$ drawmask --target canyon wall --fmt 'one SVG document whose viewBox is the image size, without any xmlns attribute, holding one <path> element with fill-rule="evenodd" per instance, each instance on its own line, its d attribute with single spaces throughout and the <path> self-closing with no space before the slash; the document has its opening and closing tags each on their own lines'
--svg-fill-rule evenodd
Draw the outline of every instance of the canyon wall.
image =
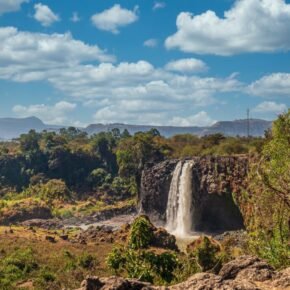
<svg viewBox="0 0 290 290">
<path fill-rule="evenodd" d="M 194 157 L 189 160 L 193 160 L 192 173 L 192 219 L 192 223 L 194 231 L 218 231 L 239 229 L 243 227 L 243 218 L 235 201 L 235 197 L 241 194 L 244 187 L 246 186 L 245 181 L 248 169 L 248 158 L 245 156 L 232 156 L 230 157 Z M 177 163 L 181 160 L 167 160 L 154 165 L 149 166 L 143 171 L 141 181 L 141 188 L 139 198 L 139 202 L 140 212 L 146 214 L 157 224 L 164 225 L 166 221 L 166 211 L 169 191 L 173 173 Z"/>
</svg>

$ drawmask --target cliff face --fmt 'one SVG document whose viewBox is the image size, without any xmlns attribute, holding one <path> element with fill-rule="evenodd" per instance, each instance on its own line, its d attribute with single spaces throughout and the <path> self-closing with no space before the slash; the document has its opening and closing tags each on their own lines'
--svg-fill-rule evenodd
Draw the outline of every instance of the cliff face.
<svg viewBox="0 0 290 290">
<path fill-rule="evenodd" d="M 243 220 L 237 205 L 235 203 L 234 196 L 239 195 L 242 189 L 245 185 L 245 178 L 247 174 L 248 166 L 248 161 L 247 157 L 239 156 L 233 157 L 197 157 L 193 158 L 194 162 L 192 178 L 193 194 L 192 209 L 193 207 L 193 222 L 194 230 L 199 231 L 210 231 L 231 230 L 238 229 L 243 227 Z M 179 160 L 167 160 L 144 170 L 142 174 L 139 201 L 141 212 L 147 215 L 155 222 L 164 223 L 166 219 L 166 212 L 168 197 L 172 176 L 176 165 Z"/>
</svg>

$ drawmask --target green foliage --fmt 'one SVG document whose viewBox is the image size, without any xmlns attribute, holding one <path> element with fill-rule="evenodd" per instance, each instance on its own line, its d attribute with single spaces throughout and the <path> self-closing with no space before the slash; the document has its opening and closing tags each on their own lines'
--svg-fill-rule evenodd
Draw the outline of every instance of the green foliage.
<svg viewBox="0 0 290 290">
<path fill-rule="evenodd" d="M 114 129 L 110 132 L 103 132 L 90 136 L 76 128 L 70 127 L 56 132 L 46 132 L 38 133 L 33 130 L 20 136 L 19 140 L 10 142 L 0 142 L 0 196 L 12 190 L 19 192 L 34 184 L 45 183 L 52 179 L 62 179 L 70 190 L 81 194 L 97 190 L 114 195 L 121 196 L 136 195 L 142 172 L 146 163 L 154 163 L 162 160 L 166 157 L 171 158 L 177 158 L 189 156 L 237 154 L 251 152 L 260 152 L 264 141 L 260 138 L 241 138 L 225 137 L 220 134 L 205 136 L 201 138 L 188 134 L 178 135 L 168 139 L 162 137 L 158 131 L 154 128 L 146 132 L 138 132 L 132 137 L 126 129 L 122 132 L 118 129 Z M 114 187 L 110 185 L 114 179 Z"/>
<path fill-rule="evenodd" d="M 92 171 L 88 178 L 90 184 L 94 189 L 94 187 L 98 187 L 104 184 L 108 175 L 108 173 L 102 168 L 97 168 Z"/>
<path fill-rule="evenodd" d="M 100 133 L 92 136 L 91 141 L 90 140 L 93 150 L 95 150 L 98 155 L 104 164 L 105 168 L 110 172 L 115 173 L 113 174 L 117 173 L 117 166 L 116 157 L 113 151 L 113 150 L 116 146 L 117 141 L 112 132 L 102 132 Z"/>
<path fill-rule="evenodd" d="M 199 264 L 198 266 L 196 259 L 192 254 L 186 255 L 183 254 L 179 256 L 179 264 L 177 268 L 176 268 L 174 272 L 175 278 L 174 282 L 176 283 L 180 283 L 185 281 L 186 280 L 191 276 L 201 271 Z"/>
<path fill-rule="evenodd" d="M 88 269 L 92 268 L 97 265 L 97 261 L 95 257 L 92 255 L 87 253 L 83 253 L 78 259 L 78 264 L 83 268 Z"/>
<path fill-rule="evenodd" d="M 145 216 L 138 216 L 134 221 L 131 227 L 129 238 L 129 247 L 133 249 L 138 249 L 147 248 L 150 244 L 153 238 L 153 227 L 149 219 Z"/>
<path fill-rule="evenodd" d="M 277 195 L 290 207 L 290 139 L 290 109 L 284 115 L 280 115 L 278 119 L 274 122 L 272 130 L 272 139 L 264 145 L 263 154 L 263 161 L 259 169 L 263 182 L 267 188 Z"/>
<path fill-rule="evenodd" d="M 56 280 L 56 278 L 54 274 L 45 268 L 44 269 L 43 268 L 39 274 L 39 275 L 38 279 L 41 281 L 39 281 L 41 284 L 44 283 L 52 282 Z"/>
<path fill-rule="evenodd" d="M 267 141 L 263 149 L 261 158 L 257 161 L 252 163 L 249 178 L 248 194 L 243 196 L 240 202 L 250 239 L 249 244 L 250 250 L 254 253 L 265 259 L 275 267 L 280 268 L 286 267 L 290 265 L 289 257 L 290 255 L 289 238 L 290 232 L 289 228 L 290 212 L 290 110 L 282 115 L 274 122 L 272 131 L 267 133 Z"/>
<path fill-rule="evenodd" d="M 198 263 L 201 267 L 203 271 L 206 271 L 214 269 L 220 262 L 220 257 L 218 257 L 218 253 L 220 252 L 220 247 L 216 244 L 211 241 L 208 237 L 204 236 L 201 243 L 197 248 L 195 253 L 197 260 Z"/>
<path fill-rule="evenodd" d="M 24 196 L 40 197 L 50 203 L 56 200 L 64 201 L 70 199 L 71 195 L 70 191 L 64 182 L 64 181 L 56 179 L 52 179 L 45 183 L 43 184 L 41 183 L 31 186 L 26 190 L 23 193 Z"/>
<path fill-rule="evenodd" d="M 176 255 L 171 253 L 172 252 L 165 252 L 158 255 L 154 255 L 151 259 L 155 268 L 155 272 L 157 272 L 161 279 L 167 283 L 169 283 L 175 278 L 174 273 L 174 272 L 178 265 L 178 263 Z"/>
<path fill-rule="evenodd" d="M 160 133 L 155 129 L 153 129 L 148 132 L 140 132 L 136 133 L 133 137 L 129 138 L 125 138 L 120 141 L 118 145 L 116 153 L 119 170 L 119 174 L 123 177 L 138 176 L 141 172 L 146 162 L 151 162 L 162 159 L 162 148 L 161 144 L 156 143 L 159 137 L 160 139 Z"/>
<path fill-rule="evenodd" d="M 278 222 L 273 228 L 268 230 L 264 229 L 256 229 L 255 231 L 251 231 L 249 235 L 250 237 L 249 245 L 251 250 L 256 254 L 262 258 L 266 260 L 273 266 L 276 268 L 283 268 L 289 265 L 289 261 L 290 251 L 288 242 L 289 236 L 289 229 L 287 223 L 283 222 L 278 225 Z"/>
<path fill-rule="evenodd" d="M 124 267 L 126 271 L 129 278 L 134 278 L 139 279 L 139 280 L 148 282 L 153 283 L 154 275 L 152 264 L 153 261 L 152 256 L 154 256 L 154 253 L 142 251 L 135 251 L 131 249 L 129 249 L 125 251 L 124 258 L 125 260 Z"/>
<path fill-rule="evenodd" d="M 21 135 L 19 140 L 20 142 L 20 148 L 23 153 L 35 152 L 39 150 L 39 146 L 40 134 L 36 133 L 36 131 L 34 130 L 30 130 L 28 134 L 23 134 Z"/>
<path fill-rule="evenodd" d="M 151 242 L 154 237 L 153 226 L 150 221 L 146 216 L 139 216 L 134 221 L 130 229 L 128 245 L 123 248 L 114 248 L 107 257 L 106 262 L 108 267 L 117 275 L 121 270 L 125 272 L 128 277 L 132 278 L 136 278 L 142 281 L 161 283 L 170 283 L 175 277 L 174 273 L 179 266 L 177 257 L 174 253 L 166 251 L 167 252 L 156 253 L 148 249 L 144 250 L 144 248 L 149 248 Z"/>
<path fill-rule="evenodd" d="M 177 259 L 176 255 L 170 252 L 164 252 L 160 254 L 157 254 L 151 251 L 145 250 L 135 250 L 131 248 L 127 248 L 123 249 L 116 248 L 107 256 L 107 263 L 108 267 L 116 273 L 122 269 L 124 269 L 129 278 L 136 278 L 142 281 L 152 282 L 151 283 L 159 281 L 161 283 L 170 283 L 175 277 L 174 272 L 179 265 Z"/>
<path fill-rule="evenodd" d="M 203 272 L 204 271 L 209 271 L 217 272 L 220 268 L 222 264 L 224 256 L 224 254 L 222 250 L 220 245 L 217 242 L 210 238 L 206 236 L 202 236 L 187 247 L 187 251 L 189 255 L 189 259 L 194 258 L 197 264 Z"/>
<path fill-rule="evenodd" d="M 119 248 L 114 248 L 109 254 L 107 257 L 106 262 L 108 267 L 116 274 L 118 273 L 118 270 L 122 268 L 126 261 L 124 257 L 123 256 L 122 250 Z"/>
<path fill-rule="evenodd" d="M 0 285 L 3 285 L 3 287 L 9 289 L 9 285 L 10 285 L 17 281 L 26 277 L 30 273 L 34 271 L 38 268 L 38 264 L 37 264 L 33 254 L 33 250 L 29 248 L 24 250 L 18 250 L 10 255 L 5 257 L 0 263 Z"/>
<path fill-rule="evenodd" d="M 251 153 L 260 153 L 265 139 L 258 137 L 252 137 L 248 138 L 242 137 L 226 137 L 221 134 L 215 134 L 204 136 L 200 138 L 189 134 L 183 134 L 174 136 L 166 140 L 166 145 L 170 148 L 169 152 L 166 156 L 179 158 L 182 157 L 198 156 L 213 155 L 223 156 L 224 155 L 242 154 Z"/>
</svg>

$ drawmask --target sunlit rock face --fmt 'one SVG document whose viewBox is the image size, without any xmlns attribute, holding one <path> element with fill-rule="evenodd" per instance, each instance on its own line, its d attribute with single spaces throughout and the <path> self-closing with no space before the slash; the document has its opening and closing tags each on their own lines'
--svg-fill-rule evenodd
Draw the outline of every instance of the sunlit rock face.
<svg viewBox="0 0 290 290">
<path fill-rule="evenodd" d="M 181 290 L 204 289 L 221 289 L 228 290 L 237 289 L 250 290 L 289 289 L 290 283 L 290 268 L 277 272 L 268 264 L 264 261 L 254 256 L 241 256 L 225 264 L 217 275 L 210 273 L 199 273 L 195 274 L 180 284 L 169 286 L 155 286 L 148 283 L 142 282 L 135 279 L 127 279 L 119 277 L 110 277 L 106 278 L 92 277 L 88 276 L 82 283 L 81 288 L 76 290 L 92 290 L 120 289 L 143 290 Z"/>
<path fill-rule="evenodd" d="M 245 181 L 248 169 L 248 158 L 244 156 L 235 156 L 233 157 L 196 157 L 184 160 L 167 160 L 147 168 L 143 172 L 141 180 L 141 187 L 139 199 L 140 211 L 148 215 L 155 223 L 164 225 L 171 232 L 177 232 L 180 236 L 188 234 L 192 231 L 216 231 L 233 230 L 243 228 L 243 219 L 234 197 L 238 197 L 245 186 Z"/>
</svg>

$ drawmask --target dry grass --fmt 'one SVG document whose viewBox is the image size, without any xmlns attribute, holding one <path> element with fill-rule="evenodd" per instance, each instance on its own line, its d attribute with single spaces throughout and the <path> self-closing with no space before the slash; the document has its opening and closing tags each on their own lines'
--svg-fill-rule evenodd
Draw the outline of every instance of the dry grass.
<svg viewBox="0 0 290 290">
<path fill-rule="evenodd" d="M 11 232 L 9 227 L 0 227 L 0 289 L 19 289 L 20 286 L 28 289 L 64 289 L 74 289 L 79 287 L 81 281 L 88 275 L 107 276 L 111 274 L 107 268 L 105 262 L 106 257 L 113 247 L 113 244 L 104 242 L 89 243 L 85 245 L 62 240 L 57 232 L 52 232 L 44 230 L 39 230 L 34 231 L 20 227 L 13 227 Z M 3 276 L 1 265 L 5 259 L 18 252 L 23 252 L 30 248 L 38 267 L 26 275 L 24 279 L 17 280 L 9 286 L 4 286 L 1 276 Z M 93 256 L 96 262 L 91 268 L 85 268 L 80 265 L 79 261 L 85 254 Z M 50 273 L 55 277 L 55 281 L 50 281 L 45 287 L 41 283 L 43 279 L 43 272 Z M 56 242 L 52 243 L 46 240 L 47 235 L 55 237 Z"/>
</svg>

